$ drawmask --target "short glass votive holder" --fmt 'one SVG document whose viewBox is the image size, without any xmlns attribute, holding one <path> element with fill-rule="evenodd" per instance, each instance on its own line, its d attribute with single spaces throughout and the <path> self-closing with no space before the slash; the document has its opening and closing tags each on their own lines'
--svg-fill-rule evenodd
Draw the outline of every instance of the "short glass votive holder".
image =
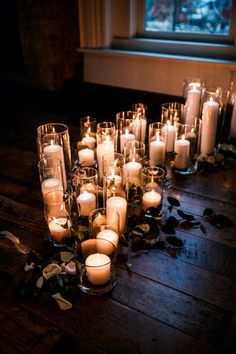
<svg viewBox="0 0 236 354">
<path fill-rule="evenodd" d="M 92 211 L 97 208 L 98 204 L 98 178 L 97 169 L 90 167 L 79 167 L 75 173 L 76 195 L 76 200 L 78 207 L 79 215 L 82 217 L 88 217 L 91 212 Z"/>
<path fill-rule="evenodd" d="M 200 79 L 201 78 L 197 78 L 191 77 L 193 78 L 188 78 L 184 79 L 183 83 L 183 87 L 184 109 L 184 120 L 182 123 L 190 125 L 194 124 L 196 118 L 200 118 L 201 107 L 202 101 L 202 92 L 205 85 L 205 82 Z"/>
<path fill-rule="evenodd" d="M 62 171 L 63 175 L 64 189 L 68 188 L 66 184 L 67 178 L 71 170 L 71 153 L 70 140 L 68 128 L 66 125 L 59 123 L 49 123 L 39 126 L 37 129 L 37 144 L 39 159 L 46 158 L 59 158 L 62 162 Z"/>
<path fill-rule="evenodd" d="M 116 249 L 113 243 L 109 241 L 105 238 L 99 238 L 95 239 L 91 239 L 81 242 L 81 262 L 79 282 L 79 288 L 84 292 L 89 294 L 98 295 L 106 293 L 112 290 L 116 283 L 115 265 Z"/>
<path fill-rule="evenodd" d="M 144 162 L 145 154 L 145 144 L 142 142 L 135 140 L 133 141 L 129 141 L 125 144 L 124 149 L 124 151 L 125 163 L 123 168 L 128 172 L 128 181 L 130 185 L 133 185 L 138 186 L 140 182 L 140 173 Z"/>
<path fill-rule="evenodd" d="M 176 102 L 169 102 L 167 103 L 163 103 L 161 107 L 161 122 L 165 124 L 167 124 L 169 121 L 169 124 L 173 125 L 176 122 L 183 122 L 184 116 L 184 106 L 182 103 Z"/>
<path fill-rule="evenodd" d="M 98 171 L 99 179 L 102 179 L 104 167 L 103 166 L 103 157 L 104 155 L 109 153 L 110 154 L 114 153 L 116 150 L 116 131 L 114 123 L 110 122 L 102 122 L 97 124 L 97 130 L 96 134 L 97 142 L 97 155 Z"/>
<path fill-rule="evenodd" d="M 92 211 L 89 215 L 89 232 L 90 238 L 96 238 L 99 233 L 104 230 L 110 230 L 114 231 L 118 236 L 119 234 L 119 216 L 118 212 L 114 209 L 109 208 L 105 207 L 101 207 L 103 208 L 98 208 Z"/>
<path fill-rule="evenodd" d="M 191 125 L 183 124 L 178 124 L 178 131 L 177 138 L 175 141 L 175 146 L 174 150 L 175 154 L 174 161 L 174 171 L 179 174 L 186 175 L 194 173 L 197 171 L 197 160 L 199 152 L 200 139 L 201 129 L 201 120 L 196 118 L 195 124 Z"/>
<path fill-rule="evenodd" d="M 63 185 L 63 177 L 61 164 L 61 160 L 56 158 L 42 158 L 38 163 L 39 177 L 41 185 L 41 190 L 44 197 L 46 193 L 47 193 L 54 190 L 59 190 L 63 191 L 64 190 Z"/>
<path fill-rule="evenodd" d="M 149 165 L 152 166 L 164 166 L 165 164 L 166 140 L 167 142 L 167 130 L 164 123 L 159 122 L 154 122 L 149 125 Z"/>
<path fill-rule="evenodd" d="M 67 242 L 72 236 L 72 232 L 71 209 L 71 199 L 69 195 L 60 190 L 55 190 L 49 192 L 45 194 L 44 199 L 44 211 L 46 220 L 48 224 L 49 231 L 51 236 L 51 240 L 54 246 L 64 246 Z"/>
<path fill-rule="evenodd" d="M 157 219 L 161 219 L 161 215 L 163 200 L 163 186 L 165 174 L 165 170 L 159 167 L 151 166 L 150 167 L 146 167 L 142 169 L 142 188 L 143 192 L 142 197 L 142 207 L 145 213 L 149 215 L 149 216 L 153 216 Z"/>
</svg>

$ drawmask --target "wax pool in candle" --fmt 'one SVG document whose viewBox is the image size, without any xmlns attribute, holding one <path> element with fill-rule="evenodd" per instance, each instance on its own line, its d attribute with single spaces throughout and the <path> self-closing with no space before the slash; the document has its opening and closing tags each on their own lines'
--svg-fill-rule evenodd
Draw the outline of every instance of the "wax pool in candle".
<svg viewBox="0 0 236 354">
<path fill-rule="evenodd" d="M 103 176 L 103 159 L 102 159 L 105 154 L 114 154 L 114 143 L 108 139 L 106 139 L 101 143 L 97 145 L 97 157 L 98 165 L 99 177 L 102 178 Z"/>
<path fill-rule="evenodd" d="M 64 154 L 62 146 L 61 146 L 57 144 L 52 144 L 45 146 L 43 151 L 45 158 L 56 158 L 60 160 L 61 160 L 61 165 L 63 177 L 63 180 L 65 191 L 67 187 L 66 177 L 66 174 L 64 158 Z"/>
<path fill-rule="evenodd" d="M 49 223 L 49 229 L 52 236 L 56 242 L 60 243 L 64 240 L 63 239 L 68 237 L 71 236 L 71 231 L 69 227 L 70 225 L 70 223 L 67 218 L 63 217 L 59 218 L 53 218 Z M 68 224 L 68 228 L 65 228 L 64 225 Z"/>
<path fill-rule="evenodd" d="M 80 215 L 83 216 L 88 216 L 92 210 L 96 209 L 96 196 L 90 192 L 84 191 L 84 192 L 80 194 L 77 198 L 77 204 L 79 205 L 80 211 Z"/>
<path fill-rule="evenodd" d="M 199 114 L 200 103 L 201 95 L 201 91 L 195 87 L 193 86 L 194 87 L 190 89 L 187 94 L 187 97 L 185 105 L 185 124 L 192 125 L 194 124 L 195 120 L 195 118 L 197 118 Z"/>
<path fill-rule="evenodd" d="M 129 133 L 128 129 L 126 129 L 124 134 L 121 134 L 120 137 L 120 148 L 122 153 L 124 149 L 124 146 L 127 142 L 131 140 L 135 140 L 135 135 L 131 133 Z"/>
<path fill-rule="evenodd" d="M 96 141 L 96 139 L 94 137 L 90 136 L 87 134 L 86 135 L 82 140 L 82 144 L 88 146 L 89 149 L 94 149 Z"/>
<path fill-rule="evenodd" d="M 94 151 L 92 149 L 86 148 L 78 151 L 78 153 L 80 164 L 82 164 L 84 166 L 92 166 L 94 163 Z"/>
<path fill-rule="evenodd" d="M 108 282 L 110 277 L 111 267 L 111 263 L 110 259 L 107 255 L 99 253 L 95 253 L 87 257 L 85 263 L 87 275 L 88 280 L 94 285 L 102 285 Z"/>
<path fill-rule="evenodd" d="M 142 202 L 144 210 L 146 210 L 151 207 L 157 208 L 161 203 L 161 197 L 160 193 L 157 192 L 153 190 L 144 193 L 142 198 Z"/>
<path fill-rule="evenodd" d="M 45 196 L 45 194 L 52 191 L 59 190 L 63 191 L 62 181 L 56 178 L 49 178 L 41 182 L 41 188 L 43 196 Z"/>
<path fill-rule="evenodd" d="M 112 209 L 117 211 L 119 215 L 119 231 L 121 234 L 124 233 L 126 224 L 127 206 L 127 201 L 123 198 L 118 196 L 114 196 L 107 199 L 107 208 Z M 110 215 L 108 210 L 107 217 L 110 223 L 114 217 L 113 218 L 112 214 Z"/>
<path fill-rule="evenodd" d="M 103 230 L 98 233 L 96 238 L 98 239 L 105 240 L 103 243 L 102 241 L 97 243 L 98 252 L 101 253 L 108 255 L 111 255 L 118 246 L 118 242 L 119 238 L 118 234 L 114 231 L 112 230 L 107 229 Z M 108 241 L 110 242 L 105 242 Z"/>
<path fill-rule="evenodd" d="M 212 100 L 210 101 L 206 101 L 203 106 L 202 115 L 201 139 L 201 143 L 200 150 L 201 153 L 209 155 L 213 153 L 215 145 L 216 135 L 218 120 L 219 104 Z"/>
<path fill-rule="evenodd" d="M 176 152 L 175 159 L 175 167 L 178 169 L 185 169 L 188 167 L 189 163 L 190 144 L 190 143 L 188 140 L 187 141 L 183 135 L 182 138 L 175 141 L 175 154 Z"/>
<path fill-rule="evenodd" d="M 156 138 L 157 139 L 150 142 L 149 156 L 150 160 L 150 164 L 151 166 L 160 165 L 164 165 L 165 155 L 165 144 L 164 142 L 160 140 L 160 138 L 159 134 L 157 134 Z"/>
<path fill-rule="evenodd" d="M 129 183 L 137 185 L 139 184 L 139 175 L 142 167 L 141 163 L 140 163 L 136 161 L 132 161 L 128 162 L 124 165 L 124 169 L 128 172 L 128 179 Z"/>
</svg>

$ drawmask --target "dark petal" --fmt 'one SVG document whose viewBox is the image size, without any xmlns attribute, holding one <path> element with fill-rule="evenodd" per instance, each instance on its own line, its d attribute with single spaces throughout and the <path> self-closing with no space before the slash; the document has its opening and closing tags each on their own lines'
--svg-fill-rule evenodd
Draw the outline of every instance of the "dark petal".
<svg viewBox="0 0 236 354">
<path fill-rule="evenodd" d="M 204 225 L 202 224 L 201 223 L 200 228 L 203 233 L 206 233 L 206 229 Z"/>
<path fill-rule="evenodd" d="M 211 217 L 215 215 L 216 214 L 214 210 L 210 208 L 206 208 L 203 213 L 203 216 Z"/>
<path fill-rule="evenodd" d="M 186 219 L 184 220 L 190 221 L 194 220 L 194 216 L 190 214 L 188 214 L 179 209 L 178 208 L 177 212 L 181 218 Z"/>
<path fill-rule="evenodd" d="M 177 227 L 179 223 L 179 220 L 174 217 L 175 216 L 170 216 L 166 221 L 166 225 L 169 226 L 173 227 Z"/>
<path fill-rule="evenodd" d="M 165 234 L 174 235 L 175 235 L 175 229 L 172 227 L 167 225 L 163 225 L 162 224 L 161 229 Z"/>
<path fill-rule="evenodd" d="M 168 196 L 170 197 L 167 197 L 167 199 L 170 205 L 177 207 L 181 206 L 180 205 L 180 203 L 176 198 L 172 197 Z"/>
<path fill-rule="evenodd" d="M 172 212 L 173 208 L 173 206 L 171 205 L 167 207 L 169 208 L 168 209 L 170 213 Z"/>
<path fill-rule="evenodd" d="M 183 247 L 183 243 L 180 239 L 175 236 L 168 236 L 166 240 L 169 245 L 173 247 L 181 248 Z"/>
<path fill-rule="evenodd" d="M 227 227 L 233 227 L 234 225 L 234 224 L 229 218 L 224 215 L 220 214 L 219 214 L 217 215 L 216 215 L 210 219 L 210 223 L 216 227 L 218 228 L 222 228 L 226 226 Z"/>
<path fill-rule="evenodd" d="M 158 241 L 151 247 L 154 249 L 161 250 L 165 249 L 165 242 L 163 241 Z"/>
</svg>

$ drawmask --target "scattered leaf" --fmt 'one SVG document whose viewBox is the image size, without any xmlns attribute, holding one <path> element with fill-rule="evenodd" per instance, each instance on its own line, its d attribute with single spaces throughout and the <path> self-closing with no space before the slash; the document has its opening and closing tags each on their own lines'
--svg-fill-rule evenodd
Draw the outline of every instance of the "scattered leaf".
<svg viewBox="0 0 236 354">
<path fill-rule="evenodd" d="M 172 247 L 181 248 L 183 247 L 183 243 L 180 239 L 175 236 L 168 236 L 166 240 L 168 244 L 172 246 Z"/>
<path fill-rule="evenodd" d="M 190 221 L 194 220 L 194 216 L 190 214 L 188 214 L 179 209 L 177 209 L 177 212 L 180 217 L 188 221 Z"/>
<path fill-rule="evenodd" d="M 179 207 L 180 206 L 180 202 L 175 198 L 170 196 L 168 197 L 167 198 L 167 199 L 170 205 L 172 206 Z"/>
<path fill-rule="evenodd" d="M 206 233 L 206 229 L 204 225 L 204 224 L 201 223 L 200 228 L 203 233 Z"/>
<path fill-rule="evenodd" d="M 215 215 L 216 214 L 214 210 L 210 208 L 206 208 L 203 213 L 203 216 L 211 217 Z"/>
</svg>

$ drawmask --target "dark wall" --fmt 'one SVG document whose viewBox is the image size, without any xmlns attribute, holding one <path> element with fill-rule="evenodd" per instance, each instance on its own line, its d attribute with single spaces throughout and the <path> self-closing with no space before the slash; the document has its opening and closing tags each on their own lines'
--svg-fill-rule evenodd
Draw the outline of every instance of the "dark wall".
<svg viewBox="0 0 236 354">
<path fill-rule="evenodd" d="M 0 63 L 0 79 L 14 85 L 21 85 L 25 87 L 30 87 L 38 89 L 57 90 L 63 87 L 64 80 L 68 78 L 75 78 L 82 79 L 83 68 L 82 55 L 75 52 L 79 44 L 77 0 L 9 0 L 1 2 L 1 13 L 0 17 L 1 25 L 0 37 L 3 48 Z"/>
</svg>

